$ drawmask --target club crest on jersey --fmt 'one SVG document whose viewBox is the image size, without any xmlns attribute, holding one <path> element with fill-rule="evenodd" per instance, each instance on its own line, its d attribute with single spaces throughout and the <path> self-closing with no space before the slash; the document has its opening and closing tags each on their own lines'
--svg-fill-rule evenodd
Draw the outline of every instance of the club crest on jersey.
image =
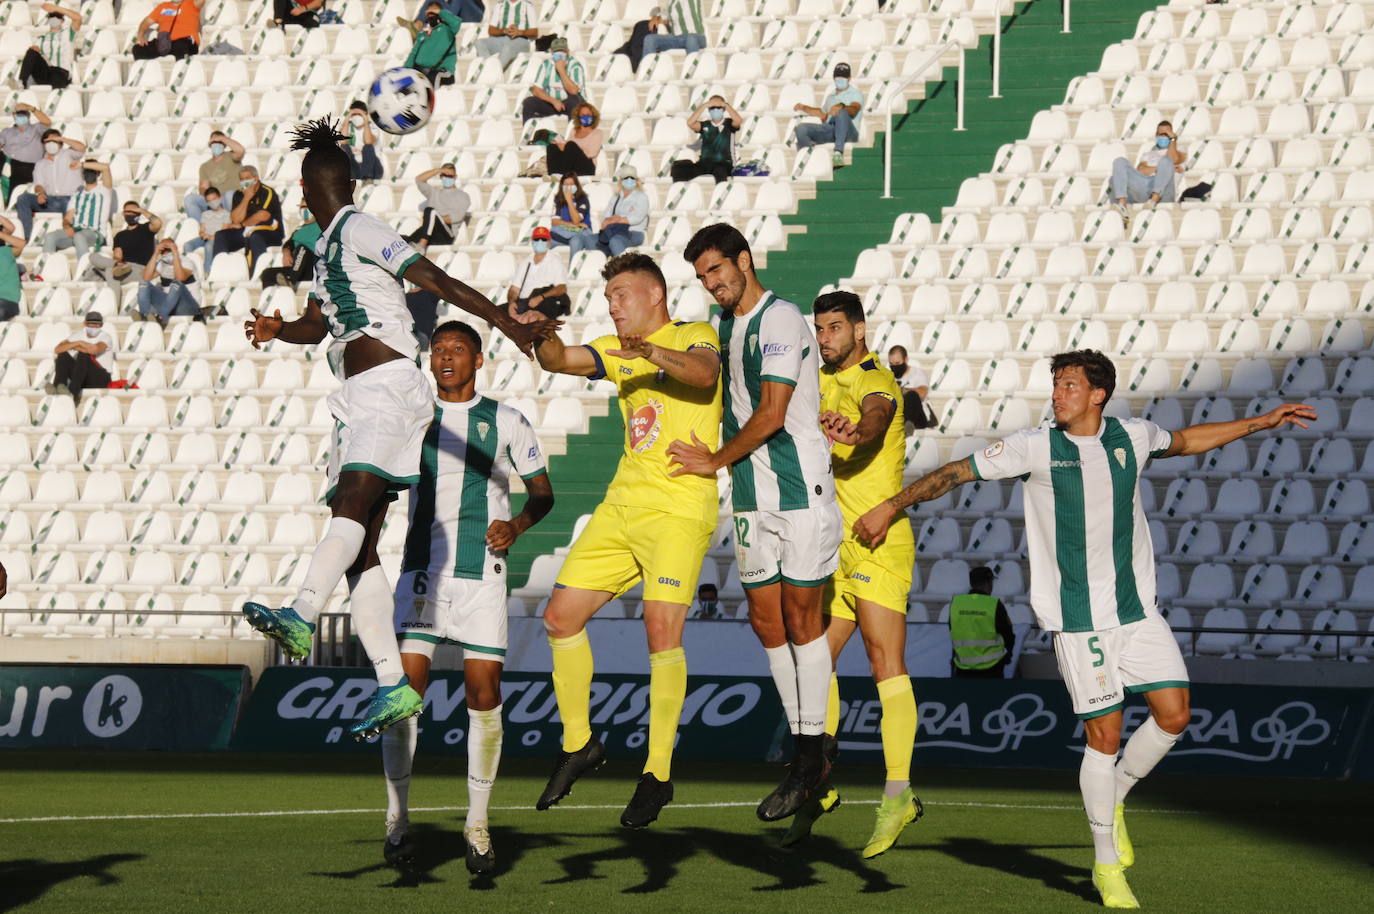
<svg viewBox="0 0 1374 914">
<path fill-rule="evenodd" d="M 1120 466 L 1124 469 L 1126 465 L 1126 452 L 1124 448 L 1119 447 L 1114 449 L 1113 454 Z"/>
<path fill-rule="evenodd" d="M 758 334 L 751 334 L 748 338 L 747 345 L 748 351 L 752 354 L 757 353 L 758 349 Z"/>
<path fill-rule="evenodd" d="M 998 440 L 986 447 L 983 452 L 985 457 L 989 459 L 995 459 L 1004 449 L 1004 441 Z"/>
<path fill-rule="evenodd" d="M 650 398 L 631 415 L 629 422 L 630 445 L 634 452 L 643 452 L 653 447 L 659 437 L 661 429 L 660 420 L 664 410 L 664 404 L 660 401 Z"/>
<path fill-rule="evenodd" d="M 490 430 L 490 424 L 482 420 L 481 422 L 477 423 L 477 431 L 480 439 L 485 439 L 485 438 Z"/>
<path fill-rule="evenodd" d="M 332 241 L 329 245 L 327 251 L 327 258 L 332 261 L 338 259 L 340 252 L 340 243 L 337 241 Z"/>
</svg>

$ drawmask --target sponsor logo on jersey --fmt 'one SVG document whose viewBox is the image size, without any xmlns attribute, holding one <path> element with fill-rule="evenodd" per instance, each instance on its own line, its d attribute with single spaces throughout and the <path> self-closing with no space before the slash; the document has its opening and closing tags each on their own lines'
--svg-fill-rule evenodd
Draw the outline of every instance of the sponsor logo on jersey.
<svg viewBox="0 0 1374 914">
<path fill-rule="evenodd" d="M 866 583 L 871 583 L 872 580 L 870 576 L 859 572 L 855 572 L 850 575 L 850 579 L 862 581 Z"/>
<path fill-rule="evenodd" d="M 528 453 L 528 458 L 532 460 L 537 458 L 538 454 L 538 450 L 537 446 L 530 446 Z"/>
<path fill-rule="evenodd" d="M 631 449 L 639 454 L 655 446 L 661 431 L 661 418 L 665 407 L 661 401 L 650 398 L 631 415 L 629 423 L 629 432 Z"/>
<path fill-rule="evenodd" d="M 385 261 L 389 262 L 398 254 L 407 251 L 410 247 L 409 243 L 403 240 L 397 240 L 382 250 L 382 255 Z"/>
<path fill-rule="evenodd" d="M 1050 460 L 1050 468 L 1082 468 L 1082 460 Z"/>
<path fill-rule="evenodd" d="M 632 375 L 634 371 L 630 368 L 622 365 L 619 369 L 620 373 L 626 375 Z"/>
<path fill-rule="evenodd" d="M 1119 465 L 1124 469 L 1126 465 L 1126 452 L 1124 448 L 1119 447 L 1114 449 L 1113 454 Z"/>
<path fill-rule="evenodd" d="M 795 347 L 791 344 L 773 343 L 769 343 L 764 345 L 763 352 L 764 357 L 777 356 L 783 355 L 789 352 Z"/>
<path fill-rule="evenodd" d="M 674 587 L 682 587 L 680 580 L 671 578 L 664 576 L 660 576 L 657 583 L 670 585 Z"/>
</svg>

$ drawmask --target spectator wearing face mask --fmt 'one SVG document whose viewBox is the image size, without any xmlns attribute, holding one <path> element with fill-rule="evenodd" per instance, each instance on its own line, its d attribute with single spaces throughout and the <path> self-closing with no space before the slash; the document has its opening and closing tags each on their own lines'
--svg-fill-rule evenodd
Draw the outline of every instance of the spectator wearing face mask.
<svg viewBox="0 0 1374 914">
<path fill-rule="evenodd" d="M 181 59 L 198 53 L 200 41 L 200 6 L 193 0 L 161 0 L 140 23 L 136 30 L 132 56 L 136 59 L 153 59 L 169 55 Z"/>
<path fill-rule="evenodd" d="M 719 602 L 718 589 L 714 584 L 704 583 L 699 586 L 696 600 L 689 613 L 688 619 L 717 619 L 722 618 L 724 614 Z"/>
<path fill-rule="evenodd" d="M 599 126 L 599 111 L 588 102 L 578 106 L 570 137 L 551 141 L 546 151 L 546 173 L 551 175 L 572 173 L 581 176 L 595 175 L 595 159 L 604 143 L 604 135 Z"/>
<path fill-rule="evenodd" d="M 181 260 L 174 240 L 169 238 L 158 242 L 152 259 L 145 265 L 138 291 L 138 306 L 140 319 L 154 320 L 163 325 L 172 316 L 195 316 L 199 311 L 199 303 L 193 290 L 195 275 Z"/>
<path fill-rule="evenodd" d="M 1172 203 L 1175 199 L 1175 176 L 1184 170 L 1185 155 L 1178 144 L 1177 137 L 1169 120 L 1158 123 L 1153 144 L 1142 154 L 1140 162 L 1134 167 L 1126 157 L 1119 157 L 1114 161 L 1111 182 L 1111 191 L 1124 221 L 1129 223 L 1130 215 L 1128 204 L 1149 203 L 1153 205 L 1163 202 Z"/>
<path fill-rule="evenodd" d="M 346 138 L 341 144 L 349 152 L 352 159 L 352 177 L 356 180 L 377 180 L 383 177 L 384 170 L 375 147 L 375 136 L 366 105 L 362 100 L 355 100 L 350 105 L 344 131 Z"/>
<path fill-rule="evenodd" d="M 312 277 L 316 261 L 315 244 L 321 236 L 322 230 L 309 208 L 303 204 L 299 209 L 302 222 L 282 246 L 281 266 L 269 268 L 263 271 L 261 279 L 263 289 L 278 285 L 295 288 L 297 284 Z"/>
<path fill-rule="evenodd" d="M 105 389 L 111 381 L 115 362 L 115 343 L 113 338 L 103 327 L 103 317 L 99 312 L 91 311 L 85 315 L 84 328 L 54 347 L 54 381 L 45 386 L 45 392 L 51 395 L 60 394 L 70 395 L 78 405 L 84 389 Z"/>
<path fill-rule="evenodd" d="M 416 185 L 424 197 L 421 225 L 405 238 L 425 252 L 431 244 L 447 245 L 453 243 L 455 230 L 467 217 L 471 204 L 471 199 L 467 193 L 457 186 L 456 169 L 453 163 L 446 163 L 436 168 L 416 176 Z M 430 182 L 437 176 L 440 183 L 437 187 Z"/>
<path fill-rule="evenodd" d="M 395 22 L 409 31 L 413 37 L 424 28 L 427 8 L 436 1 L 442 9 L 453 14 L 461 21 L 467 23 L 478 23 L 484 18 L 485 12 L 483 4 L 474 0 L 421 0 L 413 20 L 403 16 L 397 16 Z"/>
<path fill-rule="evenodd" d="M 834 90 L 828 94 L 820 108 L 797 103 L 793 110 L 820 119 L 820 124 L 800 124 L 794 129 L 798 149 L 828 143 L 834 144 L 833 167 L 841 167 L 845 164 L 843 156 L 845 145 L 858 139 L 863 101 L 863 94 L 850 83 L 850 66 L 846 63 L 838 63 L 833 71 Z"/>
<path fill-rule="evenodd" d="M 199 166 L 197 191 L 187 194 L 183 202 L 186 214 L 199 224 L 202 213 L 209 208 L 205 196 L 208 188 L 214 186 L 222 191 L 238 186 L 239 174 L 245 152 L 244 147 L 222 131 L 216 130 L 209 135 L 210 158 Z"/>
<path fill-rule="evenodd" d="M 213 255 L 246 249 L 250 274 L 257 260 L 268 247 L 280 245 L 283 239 L 281 204 L 277 193 L 260 182 L 257 169 L 251 165 L 240 168 L 238 185 L 240 189 L 233 194 L 229 223 L 214 236 Z"/>
<path fill-rule="evenodd" d="M 34 166 L 31 191 L 20 195 L 16 203 L 16 210 L 26 238 L 32 240 L 34 212 L 55 213 L 64 212 L 70 197 L 82 184 L 81 163 L 80 154 L 85 152 L 85 144 L 62 136 L 58 130 L 48 127 L 42 134 L 43 155 Z"/>
<path fill-rule="evenodd" d="M 446 10 L 438 2 L 430 2 L 426 8 L 423 26 L 417 34 L 411 50 L 403 66 L 416 69 L 425 75 L 435 88 L 454 83 L 457 52 L 457 37 L 462 21 L 454 14 Z"/>
<path fill-rule="evenodd" d="M 182 253 L 187 256 L 197 250 L 204 250 L 204 263 L 206 275 L 211 269 L 215 252 L 213 242 L 216 235 L 227 227 L 232 220 L 230 212 L 224 205 L 223 196 L 217 187 L 212 186 L 205 188 L 204 195 L 207 207 L 200 215 L 198 235 L 183 246 Z"/>
<path fill-rule="evenodd" d="M 82 279 L 100 279 L 116 284 L 120 284 L 133 277 L 135 268 L 139 270 L 152 259 L 157 237 L 163 227 L 163 221 L 156 215 L 140 206 L 136 201 L 131 200 L 124 203 L 121 215 L 122 224 L 126 227 L 114 234 L 110 253 L 96 252 L 90 254 L 88 272 Z"/>
<path fill-rule="evenodd" d="M 11 319 L 19 315 L 22 294 L 20 277 L 17 259 L 25 246 L 25 241 L 16 234 L 14 223 L 0 215 L 0 321 Z"/>
<path fill-rule="evenodd" d="M 89 160 L 84 162 L 81 171 L 82 186 L 69 198 L 63 217 L 62 228 L 49 233 L 43 239 L 43 251 L 48 254 L 74 246 L 78 258 L 107 244 L 115 201 L 109 167 L 101 163 Z"/>
<path fill-rule="evenodd" d="M 560 189 L 553 199 L 553 215 L 551 219 L 551 240 L 554 245 L 570 245 L 572 237 L 581 234 L 590 234 L 590 205 L 588 197 L 575 174 L 564 174 L 560 182 Z"/>
<path fill-rule="evenodd" d="M 498 56 L 501 68 L 505 70 L 518 55 L 531 49 L 532 41 L 539 33 L 535 23 L 533 5 L 529 0 L 499 0 L 492 11 L 487 35 L 476 42 L 475 50 L 478 56 Z"/>
<path fill-rule="evenodd" d="M 46 28 L 26 52 L 21 62 L 19 77 L 21 86 L 47 85 L 56 88 L 67 88 L 70 84 L 74 54 L 73 43 L 84 19 L 80 13 L 51 3 L 42 3 L 41 10 L 47 14 Z"/>
<path fill-rule="evenodd" d="M 919 365 L 909 362 L 907 350 L 901 344 L 890 348 L 888 354 L 888 364 L 903 394 L 903 414 L 907 425 L 912 429 L 922 429 L 932 426 L 929 408 L 925 405 L 929 394 L 929 378 Z"/>
<path fill-rule="evenodd" d="M 13 126 L 0 130 L 0 170 L 8 161 L 9 169 L 9 183 L 5 201 L 15 186 L 32 183 L 34 166 L 44 156 L 43 136 L 47 128 L 51 127 L 51 119 L 41 111 L 30 105 L 20 102 L 13 106 Z"/>
<path fill-rule="evenodd" d="M 587 102 L 581 94 L 586 84 L 586 70 L 582 63 L 570 55 L 568 41 L 560 36 L 550 43 L 548 56 L 540 65 L 529 97 L 525 98 L 522 104 L 522 119 L 527 122 L 535 118 L 563 114 L 571 119 L 579 108 Z"/>
<path fill-rule="evenodd" d="M 538 226 L 533 230 L 530 243 L 532 253 L 517 267 L 507 290 L 507 303 L 509 314 L 516 319 L 530 312 L 551 318 L 557 318 L 568 312 L 570 304 L 566 284 L 567 270 L 561 254 L 551 249 L 549 228 Z"/>
<path fill-rule="evenodd" d="M 317 14 L 324 5 L 324 0 L 273 0 L 273 23 L 279 26 L 296 25 L 306 29 L 312 29 L 321 25 Z"/>
<path fill-rule="evenodd" d="M 648 31 L 643 41 L 643 56 L 669 50 L 684 50 L 688 55 L 701 50 L 707 45 L 700 0 L 668 0 L 666 21 L 657 16 L 657 9 L 650 18 L 658 18 L 668 32 L 663 34 L 655 30 Z"/>
<path fill-rule="evenodd" d="M 623 165 L 616 171 L 617 192 L 613 194 L 603 214 L 600 231 L 594 235 L 589 232 L 573 236 L 569 246 L 573 254 L 583 250 L 598 249 L 609 257 L 617 256 L 629 248 L 642 244 L 647 234 L 649 218 L 649 201 L 647 196 L 638 186 L 637 172 L 632 166 Z"/>
<path fill-rule="evenodd" d="M 742 119 L 738 112 L 719 95 L 714 95 L 693 112 L 687 119 L 688 127 L 700 136 L 700 158 L 696 161 L 683 159 L 673 162 L 670 172 L 673 181 L 688 181 L 700 176 L 711 175 L 717 183 L 727 180 L 733 172 L 733 137 L 742 124 Z"/>
</svg>

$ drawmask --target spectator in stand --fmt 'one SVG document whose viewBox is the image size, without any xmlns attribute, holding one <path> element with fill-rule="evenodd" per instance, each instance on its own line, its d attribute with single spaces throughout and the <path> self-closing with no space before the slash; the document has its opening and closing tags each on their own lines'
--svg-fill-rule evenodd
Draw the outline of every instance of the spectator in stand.
<svg viewBox="0 0 1374 914">
<path fill-rule="evenodd" d="M 375 147 L 375 136 L 366 103 L 360 100 L 355 100 L 350 104 L 344 132 L 348 138 L 342 144 L 352 157 L 352 177 L 356 180 L 372 181 L 381 179 L 384 175 L 384 170 Z"/>
<path fill-rule="evenodd" d="M 707 45 L 700 0 L 667 0 L 668 15 L 666 22 L 660 17 L 655 17 L 666 26 L 668 33 L 664 34 L 651 30 L 645 36 L 642 47 L 644 56 L 667 50 L 684 50 L 688 55 L 701 50 Z"/>
<path fill-rule="evenodd" d="M 487 35 L 476 42 L 475 50 L 478 56 L 498 56 L 501 69 L 505 70 L 520 53 L 530 51 L 532 47 L 532 40 L 538 36 L 538 29 L 535 23 L 533 5 L 529 0 L 498 0 L 492 12 Z"/>
<path fill-rule="evenodd" d="M 617 256 L 629 248 L 642 244 L 646 237 L 649 219 L 649 200 L 643 190 L 639 189 L 637 173 L 631 165 L 621 165 L 615 176 L 620 190 L 613 194 L 603 214 L 601 229 L 595 234 L 584 232 L 573 236 L 569 246 L 572 253 L 597 248 L 609 257 Z"/>
<path fill-rule="evenodd" d="M 551 221 L 551 240 L 554 245 L 570 245 L 573 237 L 580 234 L 590 234 L 590 205 L 588 197 L 575 174 L 564 174 L 560 182 L 560 189 L 553 201 L 553 215 Z"/>
<path fill-rule="evenodd" d="M 432 0 L 426 7 L 423 28 L 416 34 L 414 44 L 403 65 L 418 70 L 428 78 L 435 88 L 453 83 L 456 64 L 457 36 L 462 22 L 457 16 L 443 8 L 441 4 Z"/>
<path fill-rule="evenodd" d="M 416 184 L 425 199 L 420 226 L 405 238 L 418 246 L 423 254 L 431 244 L 447 245 L 453 243 L 455 230 L 467 217 L 471 204 L 471 197 L 457 185 L 456 169 L 453 163 L 445 163 L 437 168 L 425 172 L 415 177 Z M 438 175 L 441 185 L 436 187 L 429 182 Z"/>
<path fill-rule="evenodd" d="M 670 172 L 673 181 L 688 181 L 700 176 L 710 175 L 719 183 L 728 179 L 733 172 L 733 136 L 742 125 L 742 117 L 721 95 L 713 95 L 692 113 L 687 120 L 689 128 L 700 136 L 700 158 L 696 162 L 684 159 L 673 162 Z"/>
<path fill-rule="evenodd" d="M 87 159 L 81 170 L 82 186 L 70 197 L 63 216 L 62 228 L 49 233 L 44 237 L 42 245 L 44 253 L 52 253 L 74 246 L 79 257 L 108 243 L 115 202 L 109 166 Z"/>
<path fill-rule="evenodd" d="M 32 183 L 34 167 L 44 154 L 43 137 L 45 130 L 51 126 L 51 119 L 38 109 L 23 102 L 14 104 L 13 111 L 14 125 L 0 131 L 0 170 L 7 161 L 9 165 L 9 182 L 5 197 L 6 204 L 14 186 Z"/>
<path fill-rule="evenodd" d="M 135 43 L 132 49 L 132 56 L 136 59 L 152 59 L 170 55 L 181 59 L 198 53 L 200 42 L 200 6 L 193 0 L 160 0 L 148 16 L 141 21 L 135 33 Z"/>
<path fill-rule="evenodd" d="M 145 265 L 138 291 L 138 305 L 140 318 L 144 320 L 152 319 L 164 325 L 171 316 L 192 316 L 198 314 L 200 306 L 192 287 L 195 283 L 195 273 L 181 261 L 174 239 L 167 238 L 158 242 L 152 259 Z"/>
<path fill-rule="evenodd" d="M 551 175 L 572 173 L 581 176 L 595 175 L 595 161 L 604 141 L 604 135 L 599 126 L 599 112 L 592 104 L 583 102 L 577 109 L 570 136 L 566 139 L 552 139 L 546 150 L 546 173 Z"/>
<path fill-rule="evenodd" d="M 231 221 L 231 214 L 224 204 L 223 196 L 217 187 L 212 186 L 205 188 L 204 195 L 208 208 L 200 215 L 198 237 L 189 241 L 183 246 L 182 253 L 188 255 L 197 250 L 204 249 L 204 268 L 207 275 L 210 271 L 215 253 L 213 243 L 215 236 L 227 227 Z"/>
<path fill-rule="evenodd" d="M 273 23 L 279 26 L 296 25 L 306 29 L 312 29 L 320 25 L 318 13 L 324 5 L 324 0 L 273 0 Z"/>
<path fill-rule="evenodd" d="M 9 320 L 19 315 L 22 295 L 19 269 L 17 259 L 25 246 L 25 241 L 15 233 L 15 225 L 8 219 L 0 215 L 0 321 Z"/>
<path fill-rule="evenodd" d="M 518 318 L 529 312 L 555 319 L 568 312 L 570 304 L 567 294 L 567 271 L 561 254 L 550 250 L 550 230 L 538 225 L 531 234 L 531 255 L 517 267 L 507 290 L 507 304 L 510 315 Z"/>
<path fill-rule="evenodd" d="M 926 402 L 929 395 L 929 379 L 925 372 L 917 365 L 909 362 L 907 350 L 902 345 L 895 345 L 888 350 L 888 364 L 903 393 L 903 413 L 906 423 L 913 429 L 920 429 L 930 427 L 929 411 Z"/>
<path fill-rule="evenodd" d="M 300 209 L 302 222 L 282 246 L 282 265 L 264 270 L 261 279 L 263 289 L 278 285 L 294 288 L 302 281 L 311 279 L 316 261 L 315 244 L 322 235 L 322 229 L 307 206 L 302 202 Z"/>
<path fill-rule="evenodd" d="M 535 118 L 563 114 L 571 119 L 579 108 L 587 103 L 581 94 L 586 84 L 586 70 L 582 63 L 570 55 L 567 38 L 557 37 L 550 43 L 548 56 L 540 65 L 529 97 L 525 98 L 522 104 L 522 119 L 527 122 Z"/>
<path fill-rule="evenodd" d="M 657 30 L 660 26 L 667 27 L 669 21 L 662 17 L 660 8 L 656 7 L 651 10 L 649 19 L 636 22 L 633 26 L 630 39 L 623 45 L 612 52 L 626 55 L 630 60 L 633 71 L 637 72 L 644 55 L 644 42 L 646 37 Z"/>
<path fill-rule="evenodd" d="M 1161 202 L 1172 203 L 1175 199 L 1175 177 L 1184 170 L 1185 155 L 1179 144 L 1171 123 L 1166 120 L 1158 123 L 1154 144 L 1144 152 L 1139 163 L 1134 168 L 1126 157 L 1118 157 L 1113 164 L 1111 191 L 1124 222 L 1129 223 L 1130 215 L 1128 204 L 1149 202 L 1152 206 Z"/>
<path fill-rule="evenodd" d="M 793 110 L 820 119 L 820 124 L 800 124 L 795 127 L 796 146 L 800 149 L 826 143 L 834 143 L 832 163 L 835 168 L 844 166 L 843 156 L 845 145 L 858 139 L 863 101 L 863 94 L 850 83 L 850 66 L 846 63 L 838 63 L 833 70 L 834 91 L 828 94 L 821 108 L 797 103 Z"/>
<path fill-rule="evenodd" d="M 239 173 L 239 190 L 234 193 L 229 224 L 215 235 L 212 255 L 246 249 L 249 271 L 268 247 L 281 244 L 283 237 L 283 226 L 280 199 L 276 192 L 261 183 L 257 169 L 252 166 L 243 166 Z"/>
<path fill-rule="evenodd" d="M 718 589 L 713 583 L 704 583 L 699 586 L 696 600 L 689 613 L 688 619 L 718 619 L 723 618 L 724 614 L 719 602 Z"/>
<path fill-rule="evenodd" d="M 451 13 L 465 23 L 478 23 L 484 18 L 485 12 L 483 3 L 472 0 L 436 0 L 442 9 Z M 396 23 L 408 29 L 413 37 L 424 27 L 426 11 L 433 0 L 421 0 L 414 19 L 410 20 L 403 16 L 396 16 Z"/>
<path fill-rule="evenodd" d="M 115 340 L 103 327 L 103 317 L 98 311 L 91 311 L 86 314 L 83 329 L 54 347 L 54 382 L 45 386 L 46 394 L 69 394 L 78 405 L 84 389 L 105 389 L 111 381 L 115 362 Z"/>
<path fill-rule="evenodd" d="M 82 279 L 100 279 L 118 285 L 132 277 L 135 268 L 141 269 L 152 257 L 157 235 L 163 229 L 163 221 L 153 213 L 143 208 L 136 201 L 130 200 L 123 204 L 122 215 L 123 223 L 126 227 L 114 235 L 110 253 L 96 252 L 90 254 L 88 269 Z"/>
<path fill-rule="evenodd" d="M 188 193 L 183 202 L 186 214 L 193 220 L 199 222 L 204 211 L 209 208 L 205 197 L 208 188 L 212 186 L 224 190 L 237 186 L 239 179 L 239 173 L 245 153 L 244 147 L 219 129 L 210 133 L 209 142 L 210 157 L 199 166 L 198 185 L 196 192 Z"/>
<path fill-rule="evenodd" d="M 21 194 L 16 203 L 16 209 L 26 239 L 32 240 L 34 212 L 55 213 L 64 212 L 70 197 L 81 185 L 81 153 L 85 152 L 85 144 L 74 139 L 65 138 L 55 128 L 46 128 L 41 135 L 43 155 L 34 166 L 31 191 Z"/>
<path fill-rule="evenodd" d="M 81 27 L 83 19 L 80 13 L 51 3 L 42 3 L 41 10 L 47 14 L 45 31 L 38 36 L 35 43 L 26 52 L 22 60 L 19 73 L 19 83 L 25 88 L 37 85 L 46 85 L 55 88 L 67 88 L 71 82 L 71 73 L 74 57 L 73 43 L 77 32 Z"/>
</svg>

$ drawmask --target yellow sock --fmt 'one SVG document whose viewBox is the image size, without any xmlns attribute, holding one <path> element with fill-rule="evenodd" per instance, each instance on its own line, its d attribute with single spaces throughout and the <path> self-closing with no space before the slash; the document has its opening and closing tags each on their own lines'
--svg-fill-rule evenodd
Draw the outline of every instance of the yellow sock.
<svg viewBox="0 0 1374 914">
<path fill-rule="evenodd" d="M 681 647 L 650 654 L 650 719 L 647 760 L 643 772 L 651 774 L 660 781 L 669 781 L 671 773 L 671 761 L 686 691 L 687 669 L 684 651 Z"/>
<path fill-rule="evenodd" d="M 593 657 L 587 634 L 584 630 L 568 638 L 549 638 L 553 661 L 552 678 L 563 729 L 562 749 L 566 752 L 574 752 L 584 747 L 591 737 L 590 722 L 590 692 L 594 668 Z"/>
<path fill-rule="evenodd" d="M 832 672 L 828 696 L 824 732 L 832 737 L 836 736 L 840 722 L 840 704 L 838 680 L 837 675 Z"/>
<path fill-rule="evenodd" d="M 877 682 L 877 690 L 881 701 L 882 713 L 880 727 L 888 781 L 909 781 L 911 760 L 918 723 L 917 707 L 910 678 L 906 674 Z"/>
</svg>

